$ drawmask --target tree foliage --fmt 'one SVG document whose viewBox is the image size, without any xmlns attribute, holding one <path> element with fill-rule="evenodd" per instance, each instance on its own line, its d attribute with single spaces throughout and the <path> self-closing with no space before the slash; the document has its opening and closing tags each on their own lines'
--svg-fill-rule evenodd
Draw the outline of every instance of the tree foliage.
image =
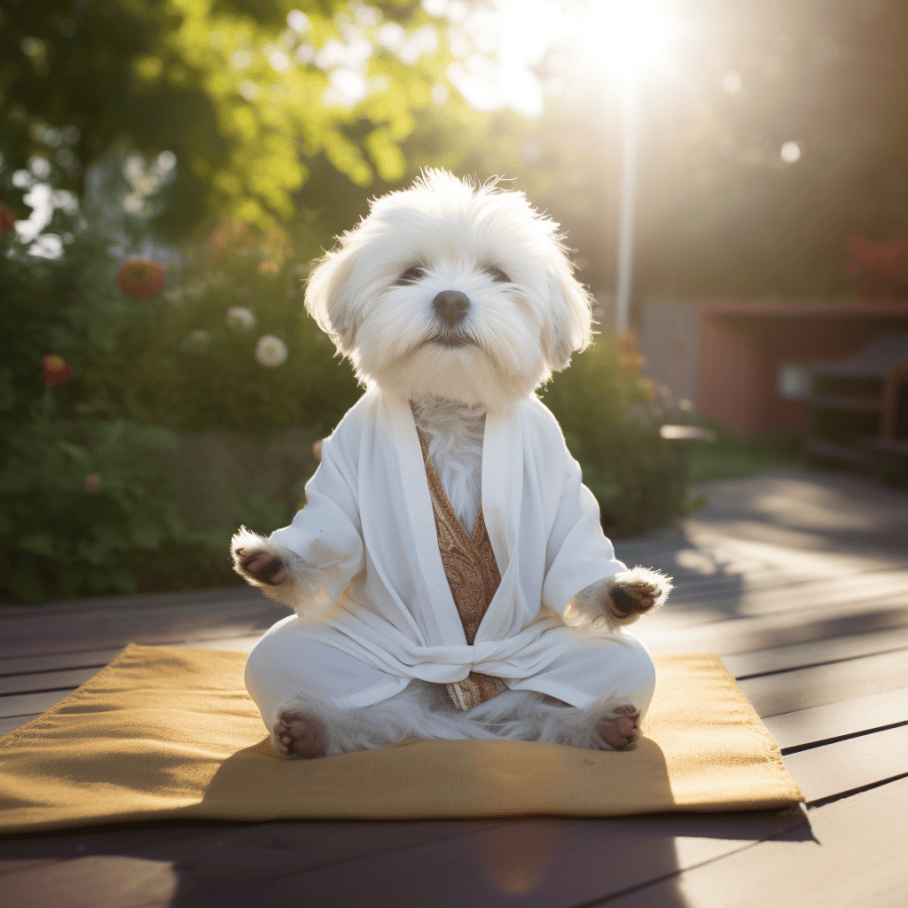
<svg viewBox="0 0 908 908">
<path fill-rule="evenodd" d="M 98 0 L 88 3 L 0 0 L 0 149 L 9 167 L 22 168 L 33 155 L 43 156 L 59 167 L 62 187 L 80 190 L 87 166 L 111 148 L 132 148 L 151 155 L 170 150 L 179 164 L 178 183 L 169 215 L 172 227 L 193 225 L 204 211 L 214 209 L 265 227 L 292 215 L 294 194 L 310 176 L 307 161 L 323 157 L 331 167 L 359 186 L 402 178 L 406 167 L 399 145 L 413 131 L 415 111 L 431 105 L 431 90 L 442 74 L 449 55 L 418 3 L 395 2 L 349 10 L 342 0 L 296 3 L 285 0 Z"/>
</svg>

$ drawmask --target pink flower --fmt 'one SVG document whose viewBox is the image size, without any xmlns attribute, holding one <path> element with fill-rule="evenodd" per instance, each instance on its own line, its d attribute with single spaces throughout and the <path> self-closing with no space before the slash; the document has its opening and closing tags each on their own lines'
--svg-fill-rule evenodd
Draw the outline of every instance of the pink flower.
<svg viewBox="0 0 908 908">
<path fill-rule="evenodd" d="M 41 374 L 42 378 L 46 385 L 51 386 L 67 381 L 71 376 L 71 368 L 67 362 L 61 357 L 56 355 L 46 355 L 41 359 L 44 367 Z"/>
<path fill-rule="evenodd" d="M 139 259 L 132 259 L 123 263 L 117 274 L 117 281 L 124 294 L 132 299 L 139 300 L 153 299 L 159 295 L 163 289 L 166 279 L 164 268 L 159 264 L 151 260 Z"/>
<path fill-rule="evenodd" d="M 5 233 L 13 233 L 17 217 L 13 210 L 4 205 L 0 204 L 0 232 Z"/>
<path fill-rule="evenodd" d="M 90 494 L 96 494 L 100 491 L 101 481 L 99 474 L 95 473 L 91 473 L 86 475 L 84 482 L 86 492 Z"/>
</svg>

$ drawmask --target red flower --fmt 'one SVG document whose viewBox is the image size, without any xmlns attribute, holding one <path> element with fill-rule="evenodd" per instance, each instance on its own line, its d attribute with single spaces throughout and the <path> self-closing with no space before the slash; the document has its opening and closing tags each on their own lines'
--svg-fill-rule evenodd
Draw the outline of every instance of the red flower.
<svg viewBox="0 0 908 908">
<path fill-rule="evenodd" d="M 151 260 L 133 259 L 123 263 L 117 274 L 117 282 L 125 295 L 136 300 L 145 300 L 157 297 L 163 289 L 166 279 L 164 268 L 159 264 Z"/>
<path fill-rule="evenodd" d="M 0 232 L 7 233 L 12 233 L 15 228 L 15 224 L 17 220 L 16 214 L 9 208 L 0 203 Z"/>
<path fill-rule="evenodd" d="M 41 374 L 42 378 L 46 385 L 51 386 L 67 381 L 71 376 L 71 368 L 68 363 L 59 356 L 55 355 L 47 355 L 42 358 L 42 362 L 44 367 Z"/>
</svg>

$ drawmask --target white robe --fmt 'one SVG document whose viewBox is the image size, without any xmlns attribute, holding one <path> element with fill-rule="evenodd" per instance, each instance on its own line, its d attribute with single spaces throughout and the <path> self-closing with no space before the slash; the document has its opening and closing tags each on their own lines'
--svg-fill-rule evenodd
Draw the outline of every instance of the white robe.
<svg viewBox="0 0 908 908">
<path fill-rule="evenodd" d="M 596 695 L 596 679 L 587 677 L 579 663 L 576 680 L 565 667 L 569 651 L 593 642 L 590 636 L 567 626 L 562 616 L 571 597 L 590 584 L 625 570 L 601 529 L 598 503 L 581 481 L 581 469 L 569 453 L 555 418 L 535 396 L 518 401 L 507 415 L 486 417 L 482 465 L 482 509 L 502 580 L 473 641 L 469 646 L 443 569 L 421 448 L 409 404 L 372 388 L 355 404 L 323 445 L 321 465 L 306 487 L 307 503 L 288 527 L 275 531 L 268 540 L 294 552 L 320 572 L 323 586 L 310 607 L 321 610 L 286 619 L 268 633 L 293 624 L 295 637 L 302 631 L 308 644 L 327 646 L 341 654 L 346 680 L 343 701 L 347 706 L 367 706 L 397 694 L 413 679 L 442 683 L 460 681 L 472 670 L 501 678 L 512 688 L 536 690 L 580 705 Z M 625 637 L 624 648 L 637 642 Z M 356 665 L 364 666 L 358 679 Z"/>
</svg>

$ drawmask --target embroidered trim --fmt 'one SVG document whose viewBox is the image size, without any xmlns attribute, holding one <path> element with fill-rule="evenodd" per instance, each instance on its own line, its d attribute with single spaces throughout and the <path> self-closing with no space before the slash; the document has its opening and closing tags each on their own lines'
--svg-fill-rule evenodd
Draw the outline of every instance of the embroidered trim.
<svg viewBox="0 0 908 908">
<path fill-rule="evenodd" d="M 503 680 L 496 677 L 472 671 L 466 679 L 445 685 L 452 702 L 460 711 L 466 711 L 488 700 L 507 689 Z"/>
<path fill-rule="evenodd" d="M 428 453 L 428 444 L 422 432 L 417 428 L 424 461 L 441 557 L 445 573 L 468 643 L 472 645 L 481 622 L 500 584 L 501 579 L 481 507 L 472 536 L 467 534 L 445 492 L 438 472 Z M 464 711 L 487 700 L 507 688 L 501 679 L 471 671 L 467 679 L 445 686 L 456 708 Z"/>
</svg>

